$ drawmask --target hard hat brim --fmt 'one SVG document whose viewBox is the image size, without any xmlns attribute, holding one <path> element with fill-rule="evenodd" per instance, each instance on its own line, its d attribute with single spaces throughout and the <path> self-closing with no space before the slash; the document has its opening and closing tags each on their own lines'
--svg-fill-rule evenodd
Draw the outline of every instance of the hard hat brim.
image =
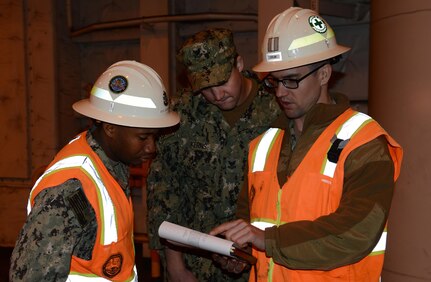
<svg viewBox="0 0 431 282">
<path fill-rule="evenodd" d="M 180 119 L 178 114 L 174 112 L 165 113 L 162 118 L 158 117 L 153 119 L 149 118 L 145 118 L 137 116 L 128 116 L 108 113 L 97 108 L 91 104 L 89 99 L 84 99 L 73 104 L 72 108 L 77 112 L 87 117 L 95 119 L 101 121 L 113 124 L 130 127 L 145 128 L 164 128 L 173 126 L 179 123 Z"/>
<path fill-rule="evenodd" d="M 339 45 L 337 47 L 332 49 L 325 52 L 318 53 L 318 54 L 300 58 L 294 58 L 281 61 L 274 61 L 270 62 L 263 60 L 252 68 L 256 72 L 272 72 L 299 67 L 307 65 L 335 57 L 349 51 L 351 48 Z"/>
</svg>

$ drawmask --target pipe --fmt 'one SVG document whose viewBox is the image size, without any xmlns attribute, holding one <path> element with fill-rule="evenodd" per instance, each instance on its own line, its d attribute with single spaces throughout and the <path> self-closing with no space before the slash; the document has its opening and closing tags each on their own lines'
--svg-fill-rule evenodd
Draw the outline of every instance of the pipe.
<svg viewBox="0 0 431 282">
<path fill-rule="evenodd" d="M 144 24 L 147 28 L 151 28 L 151 24 L 156 23 L 175 22 L 198 21 L 220 21 L 224 20 L 235 21 L 252 21 L 257 22 L 257 14 L 243 14 L 221 13 L 201 13 L 199 14 L 169 15 L 134 18 L 125 20 L 98 23 L 89 25 L 80 29 L 71 32 L 71 36 L 74 37 L 94 31 L 115 28 L 119 28 L 137 26 Z"/>
</svg>

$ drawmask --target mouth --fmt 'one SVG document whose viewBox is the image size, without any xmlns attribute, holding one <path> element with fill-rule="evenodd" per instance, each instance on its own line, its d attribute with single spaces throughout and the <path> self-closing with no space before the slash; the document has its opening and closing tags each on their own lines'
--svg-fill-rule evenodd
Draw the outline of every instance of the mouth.
<svg viewBox="0 0 431 282">
<path fill-rule="evenodd" d="M 140 159 L 143 163 L 144 162 L 154 159 L 156 156 L 156 154 L 148 154 L 141 156 Z"/>
<path fill-rule="evenodd" d="M 294 104 L 289 101 L 285 99 L 281 98 L 282 99 L 278 99 L 279 104 L 283 107 L 289 107 L 287 106 Z"/>
</svg>

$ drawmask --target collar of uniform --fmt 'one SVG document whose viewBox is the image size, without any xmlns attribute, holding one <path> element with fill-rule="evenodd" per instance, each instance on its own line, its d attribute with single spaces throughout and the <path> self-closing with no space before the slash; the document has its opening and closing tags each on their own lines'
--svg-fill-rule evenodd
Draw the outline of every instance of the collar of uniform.
<svg viewBox="0 0 431 282">
<path fill-rule="evenodd" d="M 349 102 L 348 97 L 344 95 L 339 93 L 334 93 L 330 96 L 335 102 L 335 104 L 325 104 L 319 103 L 313 106 L 310 111 L 306 114 L 303 128 L 302 132 L 306 131 L 310 127 L 318 126 L 318 127 L 322 126 L 326 126 L 330 124 L 333 120 L 349 108 Z"/>
<path fill-rule="evenodd" d="M 87 142 L 92 149 L 98 156 L 101 160 L 110 173 L 119 184 L 125 192 L 128 197 L 129 195 L 129 189 L 128 185 L 129 175 L 129 167 L 124 164 L 120 162 L 115 161 L 109 158 L 106 154 L 103 149 L 93 136 L 93 131 L 96 129 L 93 126 L 87 133 Z"/>
</svg>

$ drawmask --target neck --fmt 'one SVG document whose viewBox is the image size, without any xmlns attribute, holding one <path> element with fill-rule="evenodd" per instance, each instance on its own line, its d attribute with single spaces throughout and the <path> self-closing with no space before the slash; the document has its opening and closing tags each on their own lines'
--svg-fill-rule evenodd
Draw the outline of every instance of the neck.
<svg viewBox="0 0 431 282">
<path fill-rule="evenodd" d="M 296 137 L 299 138 L 299 137 L 302 133 L 304 121 L 304 118 L 300 118 L 293 120 L 294 124 L 294 129 Z"/>
<path fill-rule="evenodd" d="M 97 126 L 93 132 L 92 131 L 93 138 L 94 138 L 105 153 L 110 159 L 114 159 L 107 142 L 106 137 L 106 136 L 103 131 L 103 124 L 98 126 Z"/>
</svg>

